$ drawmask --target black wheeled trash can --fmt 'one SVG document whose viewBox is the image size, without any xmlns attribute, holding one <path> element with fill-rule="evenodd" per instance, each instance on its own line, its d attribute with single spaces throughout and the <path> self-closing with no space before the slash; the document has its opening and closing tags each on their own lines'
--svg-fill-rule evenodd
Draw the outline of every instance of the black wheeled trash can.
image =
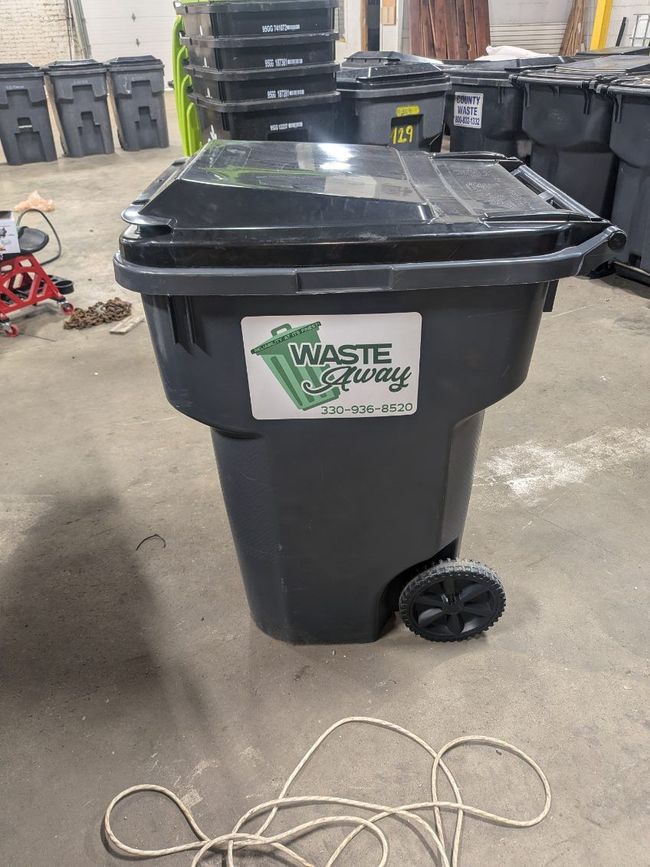
<svg viewBox="0 0 650 867">
<path fill-rule="evenodd" d="M 169 143 L 164 96 L 164 67 L 162 61 L 150 55 L 145 56 L 121 57 L 108 61 L 108 73 L 111 95 L 117 123 L 118 139 L 122 148 L 128 151 L 137 151 L 143 149 L 168 147 Z"/>
<path fill-rule="evenodd" d="M 610 217 L 616 181 L 618 159 L 609 147 L 613 104 L 607 93 L 607 84 L 618 77 L 636 69 L 640 72 L 650 69 L 650 58 L 626 55 L 597 57 L 550 70 L 526 70 L 516 77 L 515 84 L 524 91 L 523 128 L 532 141 L 531 167 L 591 210 L 605 217 Z"/>
<path fill-rule="evenodd" d="M 93 60 L 57 61 L 46 67 L 48 89 L 54 105 L 64 151 L 67 156 L 74 157 L 114 153 L 114 147 L 108 103 L 107 76 L 107 67 Z"/>
<path fill-rule="evenodd" d="M 389 144 L 400 149 L 414 149 L 423 148 L 440 151 L 444 119 L 445 95 L 449 88 L 449 77 L 442 63 L 392 51 L 357 52 L 345 61 L 336 77 L 341 100 L 339 140 L 359 144 Z"/>
<path fill-rule="evenodd" d="M 57 159 L 44 84 L 44 72 L 28 63 L 0 64 L 0 139 L 8 165 L 17 165 L 45 161 L 53 161 Z"/>
<path fill-rule="evenodd" d="M 502 583 L 489 567 L 458 559 L 484 410 L 516 389 L 526 377 L 541 318 L 561 277 L 591 273 L 623 239 L 620 232 L 555 189 L 519 162 L 346 144 L 212 141 L 192 160 L 175 162 L 123 215 L 127 223 L 114 264 L 118 283 L 141 294 L 167 398 L 177 409 L 211 428 L 222 487 L 253 619 L 268 634 L 292 642 L 365 642 L 377 639 L 397 608 L 412 631 L 430 640 L 455 641 L 475 636 L 496 622 L 505 605 Z"/>
</svg>

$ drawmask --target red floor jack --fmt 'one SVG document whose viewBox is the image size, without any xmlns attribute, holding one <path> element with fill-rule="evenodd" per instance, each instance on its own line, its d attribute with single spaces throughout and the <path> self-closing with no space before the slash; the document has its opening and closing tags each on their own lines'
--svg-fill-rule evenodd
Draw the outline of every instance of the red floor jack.
<svg viewBox="0 0 650 867">
<path fill-rule="evenodd" d="M 46 300 L 53 300 L 57 302 L 62 313 L 69 315 L 75 310 L 74 305 L 67 301 L 65 296 L 74 290 L 72 281 L 48 275 L 35 255 L 44 249 L 49 242 L 49 236 L 43 231 L 30 227 L 18 226 L 18 237 L 20 252 L 0 254 L 0 332 L 9 337 L 16 337 L 19 333 L 18 327 L 10 321 L 8 314 L 30 306 L 34 306 Z M 45 218 L 52 229 L 58 242 L 58 237 L 50 221 Z"/>
</svg>

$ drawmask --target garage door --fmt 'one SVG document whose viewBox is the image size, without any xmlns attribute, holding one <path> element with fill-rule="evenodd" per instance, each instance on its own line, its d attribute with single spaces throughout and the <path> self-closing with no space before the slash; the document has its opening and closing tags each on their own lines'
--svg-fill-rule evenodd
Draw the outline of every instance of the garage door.
<svg viewBox="0 0 650 867">
<path fill-rule="evenodd" d="M 172 77 L 171 56 L 171 31 L 175 16 L 171 0 L 83 0 L 83 4 L 91 49 L 91 55 L 95 60 L 104 61 L 117 56 L 128 56 L 142 54 L 149 54 L 161 59 L 165 65 L 167 81 Z"/>
</svg>

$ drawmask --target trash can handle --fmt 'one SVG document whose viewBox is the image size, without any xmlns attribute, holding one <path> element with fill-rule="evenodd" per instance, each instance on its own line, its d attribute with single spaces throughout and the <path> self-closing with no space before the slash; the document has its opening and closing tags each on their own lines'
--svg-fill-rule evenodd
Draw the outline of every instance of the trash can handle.
<svg viewBox="0 0 650 867">
<path fill-rule="evenodd" d="M 293 326 L 289 324 L 285 323 L 285 324 L 279 326 L 275 328 L 271 331 L 272 336 L 274 337 L 287 332 L 293 330 Z"/>
</svg>

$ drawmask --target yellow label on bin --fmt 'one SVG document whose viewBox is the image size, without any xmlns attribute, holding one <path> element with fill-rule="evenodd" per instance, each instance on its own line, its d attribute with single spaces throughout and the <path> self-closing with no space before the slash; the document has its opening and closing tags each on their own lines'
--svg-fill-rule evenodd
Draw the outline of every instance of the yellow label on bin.
<svg viewBox="0 0 650 867">
<path fill-rule="evenodd" d="M 417 115 L 421 114 L 421 108 L 417 105 L 405 105 L 397 107 L 395 115 L 397 117 L 401 117 Z"/>
</svg>

